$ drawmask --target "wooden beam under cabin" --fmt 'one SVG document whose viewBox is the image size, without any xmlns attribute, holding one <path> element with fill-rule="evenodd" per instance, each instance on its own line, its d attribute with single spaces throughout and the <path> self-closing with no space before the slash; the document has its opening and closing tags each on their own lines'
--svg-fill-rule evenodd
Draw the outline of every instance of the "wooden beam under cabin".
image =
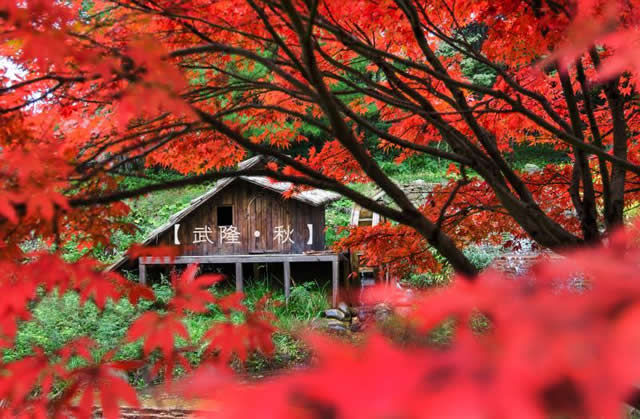
<svg viewBox="0 0 640 419">
<path fill-rule="evenodd" d="M 139 257 L 139 283 L 143 285 L 146 285 L 146 265 L 143 261 L 143 257 Z"/>
<path fill-rule="evenodd" d="M 338 286 L 339 264 L 337 258 L 336 260 L 332 261 L 332 306 L 335 307 L 337 306 L 338 292 Z"/>
<path fill-rule="evenodd" d="M 288 304 L 290 293 L 291 282 L 290 273 L 291 268 L 290 265 L 290 261 L 285 259 L 284 264 L 284 284 L 285 300 L 286 304 Z"/>
<path fill-rule="evenodd" d="M 195 256 L 178 256 L 173 258 L 167 257 L 160 258 L 156 257 L 146 257 L 142 258 L 145 264 L 150 265 L 185 264 L 201 264 L 206 263 L 215 264 L 234 263 L 238 262 L 245 263 L 281 263 L 287 260 L 290 262 L 331 262 L 339 260 L 339 254 L 324 254 L 320 255 L 306 254 L 252 254 L 248 255 L 217 255 Z"/>
<path fill-rule="evenodd" d="M 235 273 L 236 291 L 238 292 L 242 292 L 243 290 L 243 271 L 242 262 L 236 262 L 235 265 Z"/>
</svg>

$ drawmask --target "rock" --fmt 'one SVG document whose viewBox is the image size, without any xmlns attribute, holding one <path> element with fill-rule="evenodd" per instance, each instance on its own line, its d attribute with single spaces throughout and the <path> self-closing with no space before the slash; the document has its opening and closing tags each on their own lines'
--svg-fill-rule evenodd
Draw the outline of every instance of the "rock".
<svg viewBox="0 0 640 419">
<path fill-rule="evenodd" d="M 541 171 L 542 169 L 536 165 L 531 163 L 526 163 L 523 170 L 530 174 L 533 173 Z"/>
<path fill-rule="evenodd" d="M 347 305 L 346 303 L 342 302 L 338 304 L 338 309 L 344 313 L 345 313 L 346 319 L 350 319 L 351 318 L 357 314 L 355 310 Z"/>
<path fill-rule="evenodd" d="M 341 335 L 347 335 L 350 331 L 350 327 L 348 322 L 343 322 L 335 319 L 325 318 L 315 318 L 310 324 L 311 329 Z"/>
<path fill-rule="evenodd" d="M 334 319 L 339 320 L 341 321 L 346 319 L 346 314 L 342 311 L 338 309 L 329 309 L 324 312 L 324 316 L 330 319 Z"/>
<path fill-rule="evenodd" d="M 342 311 L 342 312 L 346 314 L 350 314 L 350 311 L 348 305 L 344 302 L 340 302 L 337 308 Z"/>
<path fill-rule="evenodd" d="M 376 321 L 377 322 L 382 323 L 386 321 L 392 316 L 393 312 L 393 310 L 388 305 L 384 303 L 379 303 L 381 304 L 377 304 L 374 308 L 374 317 Z"/>
<path fill-rule="evenodd" d="M 339 334 L 345 334 L 349 331 L 348 327 L 345 323 L 331 319 L 330 319 L 327 325 L 327 331 Z"/>
<path fill-rule="evenodd" d="M 358 317 L 361 321 L 365 321 L 367 320 L 372 316 L 373 312 L 373 308 L 371 307 L 361 306 L 354 315 Z"/>
<path fill-rule="evenodd" d="M 350 330 L 353 332 L 358 332 L 362 330 L 362 324 L 359 318 L 357 317 L 353 317 L 351 323 Z"/>
<path fill-rule="evenodd" d="M 327 326 L 328 320 L 329 319 L 323 318 L 316 318 L 311 321 L 309 327 L 313 330 L 325 330 Z"/>
</svg>

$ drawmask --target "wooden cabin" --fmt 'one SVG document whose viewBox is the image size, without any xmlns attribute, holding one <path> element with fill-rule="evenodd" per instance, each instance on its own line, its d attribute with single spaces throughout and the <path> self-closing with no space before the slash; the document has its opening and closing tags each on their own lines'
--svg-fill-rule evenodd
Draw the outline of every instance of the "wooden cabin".
<svg viewBox="0 0 640 419">
<path fill-rule="evenodd" d="M 326 205 L 340 197 L 336 194 L 316 189 L 303 191 L 286 198 L 281 195 L 293 186 L 286 182 L 274 182 L 266 177 L 242 176 L 218 181 L 212 189 L 191 201 L 189 206 L 170 217 L 166 223 L 153 231 L 143 243 L 148 246 L 161 245 L 180 245 L 183 253 L 171 260 L 146 257 L 141 257 L 138 261 L 140 282 L 146 282 L 146 269 L 148 265 L 189 264 L 235 264 L 236 290 L 242 290 L 244 265 L 260 263 L 283 263 L 285 298 L 289 299 L 291 263 L 301 262 L 314 263 L 331 263 L 333 304 L 337 302 L 340 255 L 326 250 L 324 237 Z M 258 168 L 267 161 L 263 156 L 257 156 L 239 163 L 238 170 Z M 124 257 L 110 268 L 119 269 L 129 261 Z"/>
</svg>

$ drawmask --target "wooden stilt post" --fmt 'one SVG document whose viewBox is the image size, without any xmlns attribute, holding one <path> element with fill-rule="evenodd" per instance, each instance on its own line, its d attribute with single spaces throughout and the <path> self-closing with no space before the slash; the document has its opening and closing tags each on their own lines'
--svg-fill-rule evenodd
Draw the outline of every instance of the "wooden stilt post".
<svg viewBox="0 0 640 419">
<path fill-rule="evenodd" d="M 338 289 L 339 265 L 337 258 L 336 259 L 332 261 L 332 306 L 335 307 L 337 306 L 338 293 Z"/>
<path fill-rule="evenodd" d="M 285 301 L 287 305 L 289 300 L 291 282 L 290 273 L 290 262 L 291 261 L 288 260 L 284 261 L 284 281 Z"/>
<path fill-rule="evenodd" d="M 143 285 L 146 285 L 146 266 L 143 261 L 143 257 L 139 257 L 139 283 Z"/>
<path fill-rule="evenodd" d="M 238 292 L 242 292 L 243 290 L 243 272 L 242 263 L 240 262 L 236 262 L 235 265 L 235 271 L 236 291 Z"/>
</svg>

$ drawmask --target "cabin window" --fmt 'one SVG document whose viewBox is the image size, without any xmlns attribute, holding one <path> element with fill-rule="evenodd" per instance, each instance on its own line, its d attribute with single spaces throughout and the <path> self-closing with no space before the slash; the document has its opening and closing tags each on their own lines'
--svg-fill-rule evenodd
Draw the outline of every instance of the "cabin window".
<svg viewBox="0 0 640 419">
<path fill-rule="evenodd" d="M 229 226 L 233 225 L 233 206 L 218 206 L 217 209 L 217 226 Z"/>
<path fill-rule="evenodd" d="M 360 211 L 358 223 L 359 226 L 369 226 L 373 225 L 373 213 L 369 210 L 362 208 Z"/>
</svg>

